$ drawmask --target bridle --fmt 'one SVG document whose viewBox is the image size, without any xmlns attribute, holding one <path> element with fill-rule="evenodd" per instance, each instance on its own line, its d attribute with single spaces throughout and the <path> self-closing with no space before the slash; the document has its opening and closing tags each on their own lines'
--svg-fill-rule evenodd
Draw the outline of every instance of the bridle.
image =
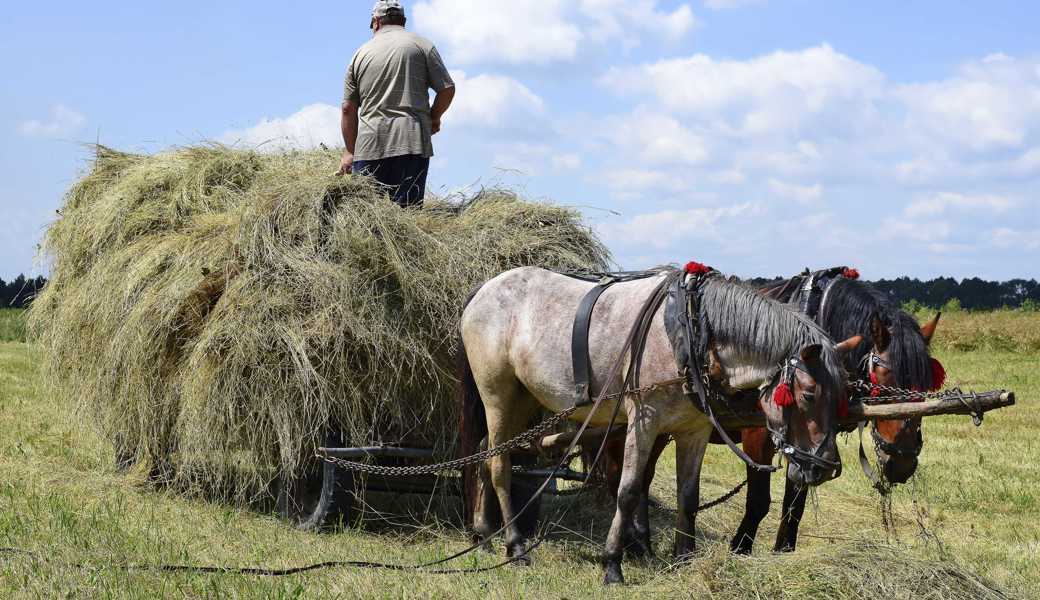
<svg viewBox="0 0 1040 600">
<path fill-rule="evenodd" d="M 794 405 L 786 405 L 782 407 L 783 413 L 782 423 L 779 429 L 774 429 L 767 419 L 767 429 L 777 450 L 793 462 L 805 473 L 811 473 L 814 468 L 836 471 L 837 475 L 841 473 L 841 462 L 827 459 L 822 456 L 829 443 L 835 440 L 836 434 L 833 427 L 820 443 L 807 452 L 793 445 L 788 442 L 791 416 Z M 788 385 L 792 394 L 795 388 L 796 373 L 800 371 L 809 374 L 808 368 L 799 356 L 792 356 L 780 366 L 772 379 L 771 390 L 781 385 Z M 836 423 L 836 405 L 832 402 L 830 406 L 832 424 Z"/>
<path fill-rule="evenodd" d="M 923 448 L 923 434 L 918 424 L 915 446 L 910 449 L 904 449 L 895 444 L 884 439 L 878 431 L 877 420 L 873 420 L 871 430 L 871 436 L 874 442 L 875 455 L 880 463 L 882 453 L 890 457 L 909 457 L 916 460 Z M 863 444 L 863 432 L 865 423 L 861 421 L 857 426 L 860 440 L 859 449 L 859 462 L 864 473 L 879 493 L 886 496 L 891 488 L 883 475 L 879 475 L 873 468 L 867 458 Z M 869 354 L 865 356 L 863 362 L 866 379 L 872 394 L 880 391 L 875 369 L 879 367 L 892 371 L 891 365 L 872 348 Z M 903 419 L 895 439 L 898 439 L 911 424 L 911 419 Z"/>
<path fill-rule="evenodd" d="M 876 450 L 890 456 L 917 458 L 922 453 L 924 442 L 919 422 L 916 426 L 916 439 L 914 447 L 910 449 L 904 449 L 895 444 L 884 439 L 877 430 L 877 423 L 875 419 L 871 430 L 871 434 L 874 441 Z M 892 372 L 892 365 L 872 349 L 865 359 L 866 372 L 867 378 L 871 383 L 872 389 L 878 389 L 875 387 L 876 377 L 875 370 L 880 367 Z M 903 419 L 894 439 L 899 439 L 910 427 L 914 426 L 913 419 Z"/>
</svg>

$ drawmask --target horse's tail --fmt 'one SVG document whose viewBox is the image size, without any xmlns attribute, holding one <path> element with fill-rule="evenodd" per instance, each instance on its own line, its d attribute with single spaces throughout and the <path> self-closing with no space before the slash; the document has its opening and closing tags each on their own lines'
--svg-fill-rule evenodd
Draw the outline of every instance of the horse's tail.
<svg viewBox="0 0 1040 600">
<path fill-rule="evenodd" d="M 460 348 L 457 369 L 458 378 L 457 399 L 459 405 L 460 429 L 459 457 L 471 456 L 479 452 L 481 444 L 488 432 L 485 409 L 463 344 Z M 464 516 L 467 524 L 471 525 L 477 500 L 480 464 L 466 465 L 462 470 L 463 480 L 463 495 L 465 503 Z"/>
<path fill-rule="evenodd" d="M 459 458 L 472 456 L 479 452 L 482 441 L 486 438 L 488 431 L 485 408 L 475 381 L 464 343 L 460 338 L 456 369 L 458 384 L 456 390 L 456 399 L 459 411 L 459 426 L 460 440 L 458 450 Z M 481 463 L 466 466 L 462 469 L 464 509 L 464 518 L 467 526 L 471 526 L 478 498 Z M 463 312 L 467 308 L 482 286 L 478 286 L 468 294 L 463 305 Z"/>
</svg>

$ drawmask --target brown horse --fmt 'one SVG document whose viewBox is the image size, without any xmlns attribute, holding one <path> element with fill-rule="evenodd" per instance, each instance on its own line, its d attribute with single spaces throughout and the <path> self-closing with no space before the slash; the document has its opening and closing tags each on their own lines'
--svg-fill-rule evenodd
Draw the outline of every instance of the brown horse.
<svg viewBox="0 0 1040 600">
<path fill-rule="evenodd" d="M 921 328 L 912 316 L 892 306 L 886 297 L 868 284 L 846 276 L 850 270 L 839 268 L 804 274 L 768 287 L 761 293 L 803 310 L 811 316 L 836 340 L 852 332 L 867 331 L 870 336 L 845 356 L 846 367 L 861 381 L 883 386 L 927 391 L 939 386 L 928 351 L 928 345 L 937 327 L 939 316 Z M 923 443 L 920 417 L 903 420 L 876 420 L 872 432 L 881 472 L 880 479 L 870 470 L 867 475 L 878 480 L 877 486 L 905 482 L 915 472 Z M 768 473 L 749 468 L 745 514 L 731 542 L 731 550 L 743 554 L 751 553 L 759 525 L 768 513 L 771 502 Z M 798 529 L 806 501 L 806 487 L 788 478 L 774 551 L 794 551 L 797 541 Z M 758 463 L 768 463 L 775 457 L 776 449 L 767 428 L 748 428 L 740 432 L 744 451 Z M 616 489 L 621 451 L 620 443 L 614 441 L 606 448 L 602 471 L 611 490 Z M 655 441 L 647 472 L 653 473 L 655 462 L 668 443 L 667 437 Z M 644 497 L 637 518 L 647 520 L 647 503 Z"/>
<path fill-rule="evenodd" d="M 728 390 L 762 390 L 760 405 L 772 430 L 789 449 L 787 476 L 802 485 L 817 486 L 841 472 L 835 440 L 837 406 L 846 396 L 847 375 L 839 354 L 860 343 L 861 337 L 836 347 L 820 327 L 796 311 L 721 277 L 708 277 L 699 289 L 703 325 L 710 328 L 719 375 Z M 462 314 L 461 333 L 465 350 L 463 408 L 464 421 L 460 452 L 475 453 L 486 430 L 488 448 L 496 447 L 522 432 L 541 407 L 557 413 L 575 404 L 574 377 L 571 368 L 571 327 L 578 305 L 594 285 L 539 268 L 520 268 L 495 277 L 476 292 Z M 615 511 L 606 545 L 604 583 L 622 582 L 621 558 L 627 544 L 641 545 L 648 533 L 633 516 L 644 493 L 644 470 L 657 437 L 670 434 L 677 442 L 678 522 L 674 552 L 677 557 L 687 557 L 694 549 L 694 521 L 699 498 L 700 467 L 711 432 L 710 422 L 678 386 L 664 386 L 644 392 L 624 394 L 618 421 L 628 423 Z M 593 397 L 624 385 L 611 365 L 625 356 L 641 356 L 642 381 L 649 384 L 674 380 L 677 366 L 661 309 L 654 312 L 640 353 L 624 354 L 633 317 L 642 314 L 647 300 L 668 283 L 668 277 L 684 277 L 675 271 L 612 286 L 600 297 L 589 334 Z M 527 551 L 511 494 L 511 462 L 508 452 L 488 460 L 491 484 L 505 524 L 507 555 L 524 556 Z M 601 427 L 613 421 L 613 402 L 578 410 L 569 418 Z M 474 527 L 481 537 L 493 534 L 486 522 L 488 494 L 481 490 L 475 494 Z M 793 396 L 785 409 L 769 400 L 779 385 L 789 385 Z M 810 457 L 807 464 L 798 464 L 798 457 Z"/>
</svg>

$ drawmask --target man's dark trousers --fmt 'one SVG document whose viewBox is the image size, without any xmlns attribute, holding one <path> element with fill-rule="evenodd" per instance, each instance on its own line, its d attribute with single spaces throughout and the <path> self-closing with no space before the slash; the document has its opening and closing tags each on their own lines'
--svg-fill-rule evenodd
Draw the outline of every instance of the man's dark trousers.
<svg viewBox="0 0 1040 600">
<path fill-rule="evenodd" d="M 426 183 L 430 160 L 419 155 L 406 155 L 376 160 L 355 160 L 353 164 L 353 170 L 355 174 L 374 177 L 378 182 L 390 188 L 388 191 L 393 201 L 402 207 L 421 206 L 425 195 Z"/>
</svg>

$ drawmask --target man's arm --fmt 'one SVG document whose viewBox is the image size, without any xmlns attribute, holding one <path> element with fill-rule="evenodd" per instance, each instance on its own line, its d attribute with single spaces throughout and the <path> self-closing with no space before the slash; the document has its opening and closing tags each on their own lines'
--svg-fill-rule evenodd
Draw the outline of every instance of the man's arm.
<svg viewBox="0 0 1040 600">
<path fill-rule="evenodd" d="M 449 108 L 455 96 L 455 86 L 444 87 L 441 91 L 436 93 L 434 101 L 431 108 L 432 134 L 438 133 L 441 128 L 441 119 L 443 115 Z"/>
<path fill-rule="evenodd" d="M 358 106 L 352 101 L 343 102 L 341 114 L 341 130 L 346 149 L 341 160 L 340 168 L 337 174 L 340 175 L 351 173 L 353 168 L 354 155 L 358 133 Z"/>
</svg>

